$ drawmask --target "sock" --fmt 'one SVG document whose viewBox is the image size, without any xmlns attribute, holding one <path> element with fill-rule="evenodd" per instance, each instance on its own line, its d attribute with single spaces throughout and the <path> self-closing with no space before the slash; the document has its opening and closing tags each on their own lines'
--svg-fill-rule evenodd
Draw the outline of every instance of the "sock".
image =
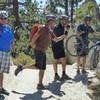
<svg viewBox="0 0 100 100">
<path fill-rule="evenodd" d="M 0 87 L 1 90 L 3 88 L 1 87 Z"/>
<path fill-rule="evenodd" d="M 82 70 L 85 70 L 83 66 Z"/>
<path fill-rule="evenodd" d="M 55 75 L 58 75 L 58 73 L 55 73 Z"/>
<path fill-rule="evenodd" d="M 65 71 L 63 71 L 62 73 L 64 76 L 65 72 Z"/>
</svg>

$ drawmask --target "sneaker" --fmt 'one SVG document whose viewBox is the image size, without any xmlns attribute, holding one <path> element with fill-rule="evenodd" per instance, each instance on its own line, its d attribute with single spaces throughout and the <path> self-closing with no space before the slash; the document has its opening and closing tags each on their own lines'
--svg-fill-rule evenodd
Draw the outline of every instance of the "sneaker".
<svg viewBox="0 0 100 100">
<path fill-rule="evenodd" d="M 38 84 L 37 87 L 38 90 L 46 90 L 47 88 L 42 84 Z"/>
<path fill-rule="evenodd" d="M 81 74 L 79 68 L 77 71 L 77 74 Z"/>
<path fill-rule="evenodd" d="M 57 74 L 56 73 L 54 80 L 60 80 L 60 76 Z"/>
<path fill-rule="evenodd" d="M 15 71 L 15 75 L 16 77 L 19 73 L 20 72 L 23 70 L 23 65 L 18 65 L 16 70 Z"/>
<path fill-rule="evenodd" d="M 63 74 L 60 80 L 71 80 L 71 79 L 67 74 Z"/>
<path fill-rule="evenodd" d="M 7 92 L 7 89 L 6 91 L 3 87 L 1 90 L 0 88 L 0 94 L 4 94 L 8 96 L 9 96 L 9 92 Z"/>
<path fill-rule="evenodd" d="M 82 71 L 82 74 L 87 74 L 88 73 L 84 68 Z"/>
</svg>

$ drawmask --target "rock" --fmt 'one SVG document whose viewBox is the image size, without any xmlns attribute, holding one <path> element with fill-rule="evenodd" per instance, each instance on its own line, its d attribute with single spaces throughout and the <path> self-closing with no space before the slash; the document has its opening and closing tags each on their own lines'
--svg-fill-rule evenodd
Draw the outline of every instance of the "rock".
<svg viewBox="0 0 100 100">
<path fill-rule="evenodd" d="M 93 90 L 92 96 L 92 100 L 100 100 L 100 80 L 99 82 L 93 83 L 89 85 L 88 86 L 89 89 Z"/>
<path fill-rule="evenodd" d="M 92 83 L 89 85 L 88 86 L 89 89 L 96 90 L 100 90 L 100 80 L 99 82 L 93 83 Z"/>
<path fill-rule="evenodd" d="M 96 71 L 96 76 L 100 81 L 100 63 L 99 61 Z"/>
</svg>

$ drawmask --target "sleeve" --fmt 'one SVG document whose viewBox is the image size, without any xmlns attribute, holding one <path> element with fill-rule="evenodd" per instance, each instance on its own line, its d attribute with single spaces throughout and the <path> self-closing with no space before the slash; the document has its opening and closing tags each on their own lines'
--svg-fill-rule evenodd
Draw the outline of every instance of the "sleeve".
<svg viewBox="0 0 100 100">
<path fill-rule="evenodd" d="M 49 31 L 49 35 L 51 39 L 54 39 L 56 36 L 54 32 L 54 29 L 53 31 Z"/>
<path fill-rule="evenodd" d="M 82 25 L 78 25 L 77 28 L 77 32 L 82 32 L 83 30 Z"/>
<path fill-rule="evenodd" d="M 57 30 L 56 26 L 52 31 L 49 31 L 49 35 L 51 39 L 55 39 L 53 38 L 57 37 L 56 34 Z"/>
<path fill-rule="evenodd" d="M 9 26 L 9 33 L 11 34 L 10 37 L 11 40 L 14 40 L 14 35 L 12 30 Z"/>
<path fill-rule="evenodd" d="M 89 32 L 92 33 L 96 32 L 95 31 L 90 25 L 89 30 Z"/>
</svg>

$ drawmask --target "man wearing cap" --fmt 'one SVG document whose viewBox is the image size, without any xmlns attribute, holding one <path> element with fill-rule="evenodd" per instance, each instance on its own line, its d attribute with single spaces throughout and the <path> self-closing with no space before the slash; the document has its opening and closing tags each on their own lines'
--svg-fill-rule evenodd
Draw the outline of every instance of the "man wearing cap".
<svg viewBox="0 0 100 100">
<path fill-rule="evenodd" d="M 85 69 L 86 62 L 88 53 L 87 50 L 89 42 L 88 41 L 88 36 L 91 32 L 94 36 L 100 36 L 100 34 L 97 34 L 93 28 L 92 28 L 90 24 L 91 24 L 92 18 L 92 17 L 87 15 L 87 16 L 84 17 L 84 19 L 83 23 L 79 24 L 77 28 L 77 33 L 82 39 L 86 47 L 85 47 L 83 52 L 82 50 L 82 53 L 78 56 L 77 57 L 77 74 L 80 74 L 81 72 L 80 71 L 80 67 L 81 63 L 80 65 L 80 59 L 82 58 L 82 74 L 86 74 L 87 72 Z M 80 53 L 80 49 L 78 47 L 77 49 L 77 53 Z M 83 44 L 79 44 L 79 47 L 83 46 L 81 45 Z M 81 42 L 79 40 L 76 41 Z"/>
<path fill-rule="evenodd" d="M 60 36 L 58 40 L 53 34 L 52 31 L 52 26 L 53 28 L 56 23 L 55 17 L 52 15 L 48 15 L 47 17 L 47 21 L 46 25 L 45 25 L 39 29 L 37 33 L 34 35 L 32 40 L 34 40 L 33 44 L 35 44 L 35 49 L 34 47 L 35 51 L 35 58 L 36 62 L 35 65 L 28 65 L 30 66 L 26 65 L 27 66 L 19 65 L 18 67 L 15 71 L 15 75 L 19 75 L 17 74 L 24 69 L 35 69 L 39 70 L 39 81 L 37 87 L 37 89 L 46 89 L 46 88 L 43 84 L 44 73 L 46 69 L 46 51 L 50 43 L 50 39 L 52 39 L 52 40 L 57 42 L 60 38 Z"/>
<path fill-rule="evenodd" d="M 3 75 L 4 72 L 7 73 L 9 72 L 10 62 L 10 52 L 12 46 L 13 52 L 15 52 L 14 43 L 14 36 L 13 35 L 10 27 L 6 25 L 8 16 L 8 13 L 5 11 L 0 11 L 0 94 L 4 94 L 9 95 L 9 94 L 3 87 L 3 79 L 4 73 Z"/>
<path fill-rule="evenodd" d="M 63 38 L 58 42 L 52 41 L 52 48 L 54 59 L 53 65 L 55 74 L 54 80 L 58 80 L 62 79 L 63 80 L 70 79 L 70 78 L 66 73 L 66 59 L 64 47 L 64 39 L 66 39 L 67 38 L 68 30 L 65 31 L 65 27 L 66 25 L 67 29 L 69 29 L 68 20 L 68 16 L 64 15 L 60 16 L 59 20 L 59 24 L 55 26 L 57 27 L 54 28 L 54 32 L 55 36 L 60 37 L 58 36 L 63 36 Z M 58 69 L 57 71 L 58 65 L 57 67 L 59 59 L 61 60 L 62 66 L 62 75 L 61 79 L 60 76 L 58 74 Z"/>
</svg>

